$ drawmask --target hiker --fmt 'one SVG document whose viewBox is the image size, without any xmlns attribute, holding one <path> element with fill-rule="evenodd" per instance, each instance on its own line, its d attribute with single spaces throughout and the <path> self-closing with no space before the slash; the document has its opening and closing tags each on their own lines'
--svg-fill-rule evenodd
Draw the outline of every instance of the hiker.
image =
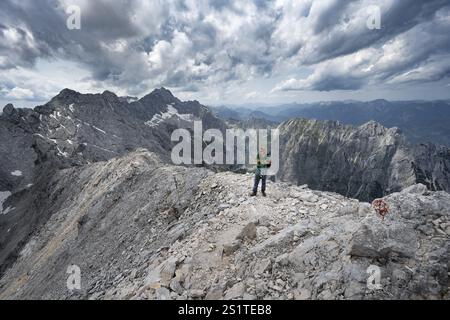
<svg viewBox="0 0 450 320">
<path fill-rule="evenodd" d="M 267 153 L 266 149 L 262 147 L 257 155 L 257 166 L 255 174 L 254 185 L 253 190 L 251 194 L 251 196 L 256 196 L 258 190 L 259 182 L 262 181 L 261 186 L 262 196 L 266 197 L 266 170 L 271 167 L 271 164 L 270 153 Z"/>
</svg>

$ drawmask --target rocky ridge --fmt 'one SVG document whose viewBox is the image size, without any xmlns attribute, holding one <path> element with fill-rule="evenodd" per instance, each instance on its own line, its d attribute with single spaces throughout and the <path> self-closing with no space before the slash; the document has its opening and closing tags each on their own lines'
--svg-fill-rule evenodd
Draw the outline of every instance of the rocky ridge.
<svg viewBox="0 0 450 320">
<path fill-rule="evenodd" d="M 53 203 L 60 203 L 59 208 L 49 207 L 53 211 L 51 217 L 29 240 L 13 265 L 0 280 L 0 298 L 101 299 L 407 299 L 449 299 L 449 242 L 450 228 L 449 213 L 450 195 L 445 192 L 432 192 L 422 185 L 414 185 L 399 193 L 394 193 L 384 198 L 391 209 L 383 222 L 369 204 L 334 193 L 309 190 L 308 186 L 293 186 L 283 183 L 268 183 L 268 198 L 247 196 L 252 180 L 251 175 L 239 175 L 228 172 L 215 174 L 205 169 L 177 167 L 164 164 L 156 155 L 145 150 L 140 150 L 121 158 L 61 171 L 50 194 Z M 66 289 L 67 267 L 72 264 L 80 266 L 82 274 L 82 291 L 70 291 Z M 368 269 L 373 264 L 381 269 L 380 290 L 372 290 L 367 287 Z M 75 193 L 66 189 L 69 182 L 74 183 Z"/>
<path fill-rule="evenodd" d="M 0 160 L 0 276 L 16 258 L 18 252 L 31 235 L 42 226 L 60 204 L 51 202 L 49 192 L 59 183 L 54 177 L 64 178 L 59 171 L 70 168 L 78 167 L 119 157 L 142 147 L 154 152 L 164 161 L 169 162 L 172 147 L 171 136 L 174 129 L 182 127 L 192 131 L 193 121 L 202 121 L 204 129 L 213 128 L 224 130 L 225 124 L 197 101 L 180 101 L 168 90 L 160 88 L 140 99 L 123 99 L 108 91 L 98 94 L 82 94 L 66 88 L 45 105 L 30 109 L 17 109 L 10 105 L 5 106 L 4 111 L 0 116 L 0 149 L 2 153 Z M 76 193 L 76 188 L 65 186 L 66 189 Z M 77 183 L 85 182 L 84 178 Z"/>
</svg>

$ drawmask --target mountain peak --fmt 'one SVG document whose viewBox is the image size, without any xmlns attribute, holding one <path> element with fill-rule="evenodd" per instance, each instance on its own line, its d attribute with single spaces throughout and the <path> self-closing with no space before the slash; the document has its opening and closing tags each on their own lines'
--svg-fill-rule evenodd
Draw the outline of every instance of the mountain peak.
<svg viewBox="0 0 450 320">
<path fill-rule="evenodd" d="M 10 103 L 5 106 L 4 105 L 3 112 L 5 115 L 9 115 L 13 113 L 15 109 L 13 105 L 13 104 Z"/>
<path fill-rule="evenodd" d="M 162 87 L 154 89 L 152 93 L 161 93 L 168 94 L 173 96 L 170 90 L 169 90 L 164 87 Z"/>
<path fill-rule="evenodd" d="M 374 134 L 385 134 L 390 131 L 393 131 L 388 128 L 384 126 L 378 122 L 373 120 L 371 120 L 366 123 L 360 126 L 359 127 L 360 130 L 364 131 L 371 132 Z M 390 128 L 393 129 L 397 130 L 397 128 Z"/>
<path fill-rule="evenodd" d="M 109 101 L 113 101 L 120 100 L 120 99 L 115 93 L 108 90 L 106 90 L 102 93 L 102 97 Z"/>
<path fill-rule="evenodd" d="M 62 97 L 66 96 L 79 95 L 80 93 L 71 89 L 67 88 L 65 88 L 56 96 L 60 96 Z"/>
<path fill-rule="evenodd" d="M 371 120 L 366 123 L 361 126 L 365 127 L 381 127 L 383 126 L 379 123 L 373 120 Z"/>
<path fill-rule="evenodd" d="M 117 96 L 115 93 L 108 90 L 106 90 L 101 94 L 104 95 L 110 95 Z"/>
<path fill-rule="evenodd" d="M 163 87 L 161 87 L 161 88 L 153 90 L 151 93 L 142 98 L 144 101 L 149 99 L 154 100 L 160 100 L 164 103 L 170 104 L 169 103 L 179 102 L 179 100 L 173 95 L 171 91 Z"/>
<path fill-rule="evenodd" d="M 68 88 L 64 88 L 59 94 L 54 97 L 53 97 L 51 101 L 57 100 L 66 102 L 74 100 L 78 98 L 78 97 L 82 94 L 78 92 Z"/>
</svg>

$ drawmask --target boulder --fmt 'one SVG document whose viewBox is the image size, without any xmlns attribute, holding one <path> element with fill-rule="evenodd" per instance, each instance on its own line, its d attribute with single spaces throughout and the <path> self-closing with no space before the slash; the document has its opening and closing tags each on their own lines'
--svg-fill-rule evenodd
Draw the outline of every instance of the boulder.
<svg viewBox="0 0 450 320">
<path fill-rule="evenodd" d="M 249 223 L 245 225 L 237 236 L 236 238 L 239 239 L 249 239 L 251 240 L 256 238 L 257 237 L 257 233 L 256 224 L 253 222 L 249 222 Z"/>
<path fill-rule="evenodd" d="M 164 287 L 160 287 L 155 290 L 156 299 L 159 300 L 169 300 L 171 299 L 170 295 L 170 291 L 166 288 Z"/>
<path fill-rule="evenodd" d="M 230 243 L 227 243 L 223 245 L 223 253 L 228 256 L 232 254 L 239 249 L 241 245 L 241 241 L 239 240 L 235 240 Z"/>
<path fill-rule="evenodd" d="M 242 282 L 238 282 L 229 289 L 227 291 L 225 295 L 225 300 L 231 300 L 239 298 L 242 298 L 245 292 L 245 284 Z"/>
<path fill-rule="evenodd" d="M 297 300 L 309 300 L 311 297 L 311 293 L 308 289 L 302 288 L 294 290 L 294 299 Z"/>
<path fill-rule="evenodd" d="M 205 291 L 203 290 L 198 289 L 194 289 L 189 291 L 189 296 L 194 299 L 199 299 L 204 297 L 205 295 Z"/>
<path fill-rule="evenodd" d="M 219 285 L 214 285 L 216 286 L 211 287 L 207 294 L 205 298 L 207 300 L 218 300 L 222 298 L 223 296 L 223 286 Z"/>
<path fill-rule="evenodd" d="M 390 226 L 382 224 L 382 223 L 371 218 L 356 231 L 352 238 L 350 246 L 349 253 L 352 256 L 378 258 L 383 257 L 385 258 L 394 255 L 404 257 L 413 257 L 417 246 L 417 237 L 412 227 L 394 223 Z"/>
</svg>

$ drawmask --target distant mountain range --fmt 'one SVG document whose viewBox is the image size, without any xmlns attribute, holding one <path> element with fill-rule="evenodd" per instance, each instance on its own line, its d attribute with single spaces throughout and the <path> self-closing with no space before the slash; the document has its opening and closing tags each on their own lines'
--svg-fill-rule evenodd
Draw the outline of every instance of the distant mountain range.
<svg viewBox="0 0 450 320">
<path fill-rule="evenodd" d="M 270 121 L 281 122 L 294 118 L 301 118 L 321 120 L 336 120 L 346 124 L 359 126 L 372 120 L 378 122 L 387 128 L 397 127 L 401 130 L 410 142 L 415 144 L 428 142 L 450 146 L 450 100 L 426 101 L 397 101 L 376 100 L 368 102 L 349 101 L 337 102 L 322 102 L 307 104 L 288 104 L 258 107 L 254 105 L 246 106 L 222 106 L 212 108 L 219 117 L 235 120 L 247 120 L 251 118 L 262 118 Z"/>
</svg>

